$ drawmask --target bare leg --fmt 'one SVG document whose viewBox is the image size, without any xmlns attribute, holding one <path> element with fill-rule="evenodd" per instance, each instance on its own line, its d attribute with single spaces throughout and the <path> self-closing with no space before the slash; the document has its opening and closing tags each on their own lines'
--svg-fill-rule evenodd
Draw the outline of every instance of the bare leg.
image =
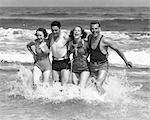
<svg viewBox="0 0 150 120">
<path fill-rule="evenodd" d="M 71 67 L 69 75 L 69 79 L 68 83 L 73 83 L 73 73 L 72 68 L 73 60 L 69 61 L 71 62 Z"/>
<path fill-rule="evenodd" d="M 35 90 L 38 85 L 40 81 L 40 78 L 42 74 L 42 71 L 36 66 L 34 66 L 33 73 L 33 87 Z"/>
<path fill-rule="evenodd" d="M 59 71 L 52 70 L 52 77 L 54 82 L 59 82 Z"/>
<path fill-rule="evenodd" d="M 71 71 L 69 71 L 69 76 L 68 83 L 73 83 L 73 72 Z"/>
<path fill-rule="evenodd" d="M 69 80 L 70 72 L 68 69 L 65 69 L 61 70 L 61 84 L 62 86 L 67 84 Z"/>
<path fill-rule="evenodd" d="M 80 85 L 81 89 L 84 89 L 86 86 L 86 84 L 89 78 L 90 74 L 90 72 L 88 71 L 83 71 L 80 75 Z"/>
<path fill-rule="evenodd" d="M 73 76 L 72 77 L 73 79 L 72 80 L 73 84 L 78 85 L 79 77 L 78 78 L 79 75 L 75 73 L 72 73 Z"/>
<path fill-rule="evenodd" d="M 107 75 L 107 71 L 105 70 L 99 70 L 98 75 L 96 86 L 96 87 L 98 91 L 101 95 L 105 93 L 105 91 L 102 86 L 105 80 Z"/>
<path fill-rule="evenodd" d="M 50 84 L 50 70 L 47 70 L 43 72 L 44 79 L 43 82 L 49 84 Z"/>
</svg>

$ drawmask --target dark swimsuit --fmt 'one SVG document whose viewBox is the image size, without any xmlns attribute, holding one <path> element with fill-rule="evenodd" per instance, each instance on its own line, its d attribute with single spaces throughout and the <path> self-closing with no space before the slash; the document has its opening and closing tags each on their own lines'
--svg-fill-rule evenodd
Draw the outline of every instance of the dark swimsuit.
<svg viewBox="0 0 150 120">
<path fill-rule="evenodd" d="M 72 71 L 75 73 L 80 73 L 84 71 L 89 71 L 89 69 L 88 65 L 89 67 L 88 63 L 89 64 L 87 59 L 88 55 L 87 50 L 87 46 L 84 44 L 86 44 L 84 40 L 81 41 L 81 43 L 80 41 L 76 47 L 76 44 L 73 43 L 73 41 L 71 41 L 70 48 L 71 53 L 73 53 L 73 60 Z"/>
<path fill-rule="evenodd" d="M 108 64 L 107 53 L 106 55 L 102 53 L 99 47 L 100 45 L 100 43 L 103 37 L 103 35 L 102 35 L 96 48 L 97 49 L 92 49 L 91 44 L 91 38 L 90 41 L 89 46 L 90 60 L 90 71 L 92 72 L 96 72 L 100 70 L 108 70 Z"/>
<path fill-rule="evenodd" d="M 51 68 L 51 66 L 49 58 L 49 53 L 44 53 L 39 47 L 39 45 L 42 43 L 36 42 L 35 43 L 35 50 L 37 54 L 37 59 L 38 57 L 37 61 L 34 62 L 35 65 L 43 72 L 47 70 L 50 70 Z M 46 44 L 48 47 L 49 48 L 48 42 L 45 40 Z"/>
<path fill-rule="evenodd" d="M 64 69 L 70 69 L 70 63 L 69 65 L 70 59 L 69 58 L 65 58 L 62 60 L 55 60 L 54 56 L 53 58 L 52 65 L 52 70 L 59 71 L 63 70 Z"/>
</svg>

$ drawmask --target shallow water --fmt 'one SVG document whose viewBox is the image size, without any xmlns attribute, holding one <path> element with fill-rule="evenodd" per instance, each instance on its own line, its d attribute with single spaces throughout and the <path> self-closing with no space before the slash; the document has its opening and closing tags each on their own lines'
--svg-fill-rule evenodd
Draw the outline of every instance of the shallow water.
<svg viewBox="0 0 150 120">
<path fill-rule="evenodd" d="M 107 83 L 104 87 L 107 94 L 104 96 L 99 96 L 94 88 L 90 89 L 86 89 L 82 96 L 76 92 L 78 89 L 74 86 L 68 87 L 69 90 L 67 94 L 62 92 L 56 92 L 57 89 L 46 88 L 42 87 L 38 92 L 34 92 L 29 88 L 21 87 L 20 80 L 22 79 L 25 83 L 26 79 L 25 73 L 29 72 L 28 69 L 21 66 L 20 69 L 20 74 L 18 74 L 18 71 L 10 70 L 1 70 L 0 75 L 0 118 L 2 120 L 61 120 L 113 120 L 150 120 L 150 89 L 149 74 L 149 70 L 123 70 L 123 68 L 111 67 L 108 80 L 107 78 Z M 141 72 L 145 73 L 141 78 Z M 51 89 L 52 91 L 48 91 Z"/>
</svg>

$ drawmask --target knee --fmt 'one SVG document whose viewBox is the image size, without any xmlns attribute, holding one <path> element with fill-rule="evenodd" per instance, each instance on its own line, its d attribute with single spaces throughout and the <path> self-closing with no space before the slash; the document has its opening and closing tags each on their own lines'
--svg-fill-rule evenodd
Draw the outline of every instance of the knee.
<svg viewBox="0 0 150 120">
<path fill-rule="evenodd" d="M 61 74 L 61 78 L 64 79 L 69 79 L 70 72 L 66 70 L 65 72 L 64 70 Z"/>
<path fill-rule="evenodd" d="M 59 78 L 57 76 L 53 76 L 53 81 L 55 82 L 59 82 Z"/>
</svg>

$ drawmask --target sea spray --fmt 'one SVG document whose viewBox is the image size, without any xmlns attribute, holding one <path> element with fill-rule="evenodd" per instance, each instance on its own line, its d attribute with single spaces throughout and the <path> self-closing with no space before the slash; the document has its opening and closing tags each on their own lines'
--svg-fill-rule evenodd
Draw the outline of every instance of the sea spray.
<svg viewBox="0 0 150 120">
<path fill-rule="evenodd" d="M 11 90 L 9 95 L 17 96 L 19 95 L 24 97 L 25 99 L 34 100 L 42 99 L 50 102 L 57 103 L 64 102 L 68 100 L 82 100 L 88 103 L 97 103 L 97 104 L 101 102 L 111 103 L 128 102 L 130 101 L 129 95 L 130 93 L 140 89 L 142 87 L 138 86 L 133 86 L 129 84 L 127 75 L 125 70 L 120 72 L 118 71 L 109 72 L 105 82 L 103 86 L 106 92 L 102 95 L 100 96 L 95 87 L 94 83 L 88 83 L 87 87 L 83 90 L 80 89 L 80 87 L 72 84 L 69 84 L 64 87 L 59 84 L 60 83 L 55 83 L 51 86 L 48 84 L 41 83 L 36 90 L 33 90 L 32 87 L 32 81 L 33 83 L 32 76 L 32 71 L 29 69 L 23 66 L 20 66 L 19 72 L 18 72 L 16 81 L 12 84 Z"/>
<path fill-rule="evenodd" d="M 104 85 L 105 90 L 107 94 L 105 98 L 106 99 L 107 97 L 107 99 L 112 101 L 113 102 L 117 102 L 121 101 L 125 103 L 129 103 L 131 99 L 130 100 L 130 96 L 133 92 L 137 92 L 136 91 L 141 89 L 142 87 L 142 85 L 141 84 L 137 86 L 130 83 L 129 80 L 128 74 L 127 73 L 125 68 L 124 70 L 115 72 L 114 71 L 110 72 L 109 73 L 107 77 L 107 84 Z"/>
<path fill-rule="evenodd" d="M 11 84 L 10 92 L 9 95 L 12 96 L 12 95 L 15 96 L 21 96 L 28 99 L 31 97 L 32 97 L 33 92 L 32 85 L 32 73 L 30 69 L 28 69 L 21 65 L 17 65 L 20 66 L 19 69 L 19 71 L 16 77 L 16 80 L 11 82 L 10 84 Z"/>
</svg>

